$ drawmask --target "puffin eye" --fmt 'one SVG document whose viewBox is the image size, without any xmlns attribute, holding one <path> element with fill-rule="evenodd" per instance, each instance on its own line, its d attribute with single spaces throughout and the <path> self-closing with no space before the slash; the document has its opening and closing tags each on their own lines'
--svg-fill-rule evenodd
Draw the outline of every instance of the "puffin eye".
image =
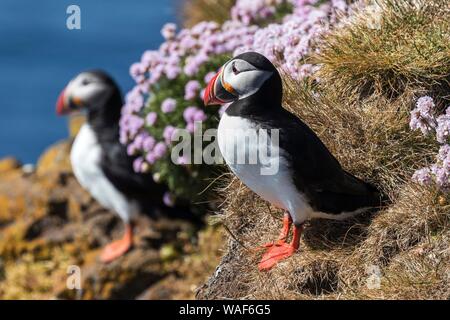
<svg viewBox="0 0 450 320">
<path fill-rule="evenodd" d="M 83 86 L 84 86 L 90 83 L 88 79 L 83 79 L 81 83 Z"/>
<path fill-rule="evenodd" d="M 235 62 L 233 62 L 232 67 L 232 72 L 236 75 L 240 73 L 240 72 L 236 67 Z"/>
</svg>

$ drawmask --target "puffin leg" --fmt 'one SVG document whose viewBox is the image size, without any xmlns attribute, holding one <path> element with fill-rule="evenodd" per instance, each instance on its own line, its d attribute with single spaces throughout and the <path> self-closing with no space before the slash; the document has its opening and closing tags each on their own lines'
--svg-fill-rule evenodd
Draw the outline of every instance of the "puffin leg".
<svg viewBox="0 0 450 320">
<path fill-rule="evenodd" d="M 125 226 L 125 231 L 122 239 L 113 242 L 107 245 L 103 250 L 100 256 L 100 260 L 104 263 L 109 263 L 123 255 L 131 248 L 132 244 L 133 232 L 131 224 L 127 223 Z"/>
<path fill-rule="evenodd" d="M 280 261 L 289 257 L 292 256 L 295 251 L 298 250 L 302 231 L 303 229 L 303 225 L 298 226 L 294 226 L 293 238 L 291 243 L 282 242 L 270 247 L 264 254 L 258 266 L 259 271 L 264 271 L 269 270 Z"/>
<path fill-rule="evenodd" d="M 284 215 L 283 220 L 283 226 L 279 237 L 277 241 L 268 243 L 263 245 L 262 248 L 267 248 L 271 247 L 275 245 L 281 245 L 281 244 L 286 242 L 289 232 L 290 228 L 292 224 L 292 219 L 289 213 L 287 211 Z"/>
</svg>

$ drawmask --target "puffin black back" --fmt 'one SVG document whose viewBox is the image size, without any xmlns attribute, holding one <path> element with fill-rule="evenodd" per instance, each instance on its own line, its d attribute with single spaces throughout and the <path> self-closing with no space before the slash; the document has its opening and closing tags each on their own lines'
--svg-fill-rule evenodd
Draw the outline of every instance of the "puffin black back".
<svg viewBox="0 0 450 320">
<path fill-rule="evenodd" d="M 92 70 L 87 72 L 96 78 L 110 88 L 109 94 L 106 99 L 100 103 L 89 105 L 87 105 L 87 116 L 90 124 L 99 137 L 99 142 L 118 141 L 119 137 L 119 124 L 122 108 L 124 103 L 120 89 L 112 77 L 102 70 Z"/>
</svg>

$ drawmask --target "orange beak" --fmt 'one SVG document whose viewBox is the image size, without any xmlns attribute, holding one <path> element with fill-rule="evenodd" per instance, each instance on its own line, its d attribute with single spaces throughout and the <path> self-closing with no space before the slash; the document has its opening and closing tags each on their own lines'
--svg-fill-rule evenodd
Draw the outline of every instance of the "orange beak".
<svg viewBox="0 0 450 320">
<path fill-rule="evenodd" d="M 67 93 L 67 88 L 63 89 L 59 96 L 57 100 L 56 107 L 56 113 L 61 116 L 62 115 L 66 115 L 73 111 L 77 110 L 83 105 L 83 101 L 80 99 L 76 97 L 70 96 L 68 98 L 66 97 Z"/>
<path fill-rule="evenodd" d="M 67 89 L 64 89 L 60 94 L 57 100 L 56 107 L 56 113 L 59 115 L 63 115 L 67 113 L 68 113 L 68 111 L 65 105 L 65 90 Z"/>
<path fill-rule="evenodd" d="M 216 97 L 215 92 L 215 88 L 217 80 L 217 79 L 221 74 L 221 69 L 210 81 L 207 86 L 205 90 L 203 100 L 204 100 L 204 104 L 205 106 L 212 105 L 223 104 L 224 102 Z"/>
<path fill-rule="evenodd" d="M 222 73 L 224 72 L 222 67 L 217 74 L 211 79 L 207 86 L 205 90 L 203 99 L 205 106 L 212 105 L 219 105 L 227 103 L 235 100 L 238 98 L 235 91 L 233 87 L 227 83 L 223 81 Z"/>
</svg>

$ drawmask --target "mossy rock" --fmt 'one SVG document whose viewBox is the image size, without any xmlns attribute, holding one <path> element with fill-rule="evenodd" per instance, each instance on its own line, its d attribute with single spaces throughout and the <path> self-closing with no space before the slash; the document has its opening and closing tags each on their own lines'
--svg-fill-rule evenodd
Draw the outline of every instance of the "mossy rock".
<svg viewBox="0 0 450 320">
<path fill-rule="evenodd" d="M 39 159 L 37 163 L 37 167 L 36 172 L 38 177 L 42 177 L 52 173 L 72 172 L 70 161 L 70 156 L 71 142 L 66 140 L 57 143 L 49 147 L 42 155 Z"/>
<path fill-rule="evenodd" d="M 70 116 L 68 126 L 69 130 L 69 134 L 71 138 L 74 138 L 78 133 L 82 125 L 86 122 L 86 118 L 84 115 L 80 114 L 75 114 Z"/>
<path fill-rule="evenodd" d="M 0 159 L 0 172 L 1 174 L 15 170 L 21 167 L 21 163 L 16 159 L 12 157 L 8 157 L 6 158 Z"/>
</svg>

